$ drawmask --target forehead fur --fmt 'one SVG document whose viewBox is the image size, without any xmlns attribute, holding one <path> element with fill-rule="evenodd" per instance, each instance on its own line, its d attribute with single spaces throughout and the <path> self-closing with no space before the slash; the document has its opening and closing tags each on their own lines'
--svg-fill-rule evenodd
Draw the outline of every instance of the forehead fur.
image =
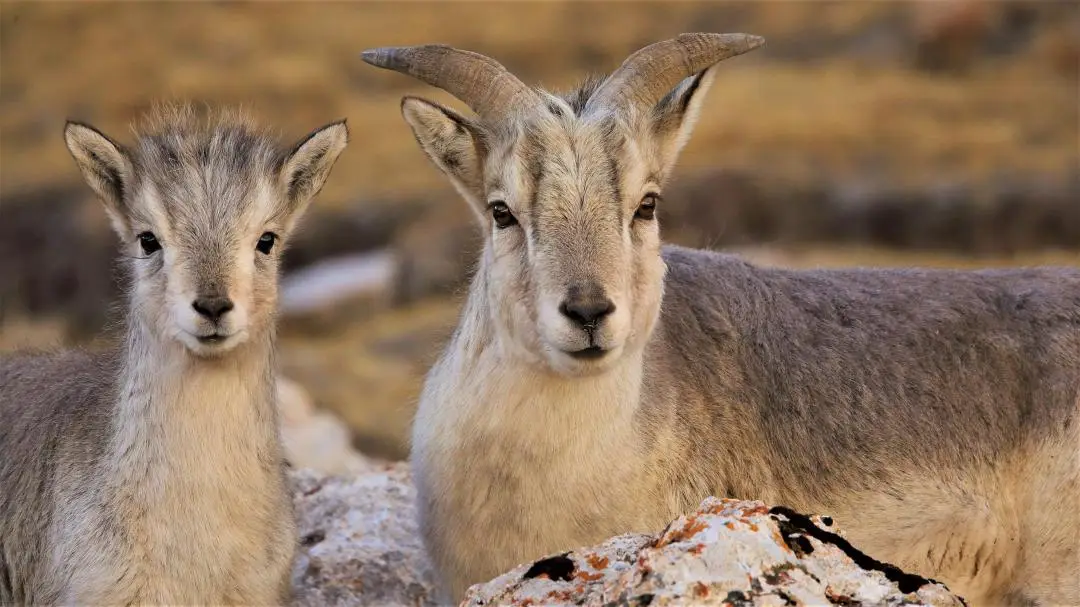
<svg viewBox="0 0 1080 607">
<path fill-rule="evenodd" d="M 586 78 L 584 82 L 576 88 L 557 95 L 567 103 L 573 111 L 574 115 L 579 116 L 584 111 L 586 103 L 598 89 L 605 79 L 604 77 L 594 75 Z"/>
<path fill-rule="evenodd" d="M 133 126 L 137 142 L 131 157 L 136 169 L 136 189 L 144 193 L 150 192 L 169 216 L 188 215 L 197 210 L 212 211 L 221 218 L 234 214 L 258 195 L 260 186 L 267 184 L 276 173 L 283 157 L 275 139 L 249 117 L 237 110 L 210 112 L 200 115 L 189 106 L 165 106 L 155 110 Z"/>
<path fill-rule="evenodd" d="M 137 139 L 136 158 L 142 171 L 148 173 L 164 173 L 171 177 L 176 170 L 183 167 L 206 170 L 231 168 L 233 173 L 271 170 L 280 155 L 275 139 L 251 118 L 239 110 L 224 110 L 199 114 L 190 106 L 164 106 L 156 109 L 132 126 Z"/>
<path fill-rule="evenodd" d="M 487 175 L 486 189 L 501 191 L 514 182 L 531 192 L 527 210 L 536 214 L 547 200 L 572 202 L 584 207 L 597 200 L 619 201 L 621 197 L 621 175 L 625 171 L 627 136 L 626 116 L 616 113 L 598 114 L 584 121 L 581 115 L 587 102 L 603 82 L 604 78 L 592 77 L 570 92 L 554 93 L 538 90 L 539 104 L 519 114 L 516 119 L 497 125 L 501 130 L 489 134 L 496 157 L 503 156 L 504 165 L 514 164 L 519 167 L 518 173 L 497 172 Z"/>
</svg>

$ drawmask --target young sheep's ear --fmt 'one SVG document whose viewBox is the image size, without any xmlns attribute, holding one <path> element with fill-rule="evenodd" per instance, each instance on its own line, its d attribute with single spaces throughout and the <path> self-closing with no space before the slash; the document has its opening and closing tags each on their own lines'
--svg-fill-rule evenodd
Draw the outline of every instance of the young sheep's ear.
<svg viewBox="0 0 1080 607">
<path fill-rule="evenodd" d="M 401 110 L 404 118 L 411 128 L 416 139 L 423 150 L 431 160 L 451 181 L 460 194 L 468 201 L 475 211 L 482 214 L 486 203 L 483 199 L 482 173 L 480 161 L 480 140 L 476 126 L 466 118 L 443 106 L 417 97 L 404 97 L 401 104 Z"/>
<path fill-rule="evenodd" d="M 297 218 L 306 208 L 308 203 L 319 193 L 330 173 L 337 159 L 348 143 L 348 129 L 344 118 L 317 129 L 298 142 L 286 156 L 281 166 L 281 180 L 285 188 L 290 218 Z"/>
<path fill-rule="evenodd" d="M 65 128 L 65 141 L 85 180 L 104 204 L 115 230 L 124 238 L 129 238 L 125 194 L 131 183 L 133 168 L 129 157 L 122 147 L 89 125 L 68 121 Z"/>
<path fill-rule="evenodd" d="M 659 157 L 659 163 L 665 175 L 670 173 L 681 151 L 689 139 L 695 125 L 708 90 L 711 86 L 715 75 L 715 65 L 693 76 L 684 79 L 667 95 L 657 103 L 653 110 L 652 124 Z"/>
</svg>

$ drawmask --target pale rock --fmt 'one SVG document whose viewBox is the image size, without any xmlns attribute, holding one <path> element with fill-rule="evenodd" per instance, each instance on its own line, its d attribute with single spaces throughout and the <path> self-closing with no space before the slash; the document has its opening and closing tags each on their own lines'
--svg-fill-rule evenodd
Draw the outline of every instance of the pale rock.
<svg viewBox="0 0 1080 607">
<path fill-rule="evenodd" d="M 523 566 L 469 590 L 464 604 L 476 607 L 495 605 L 529 606 L 536 605 L 756 605 L 906 605 L 959 606 L 964 604 L 942 585 L 880 563 L 856 550 L 824 518 L 809 518 L 782 508 L 769 508 L 760 502 L 707 498 L 697 512 L 677 519 L 658 535 L 633 534 L 616 537 L 600 545 L 549 557 Z"/>
<path fill-rule="evenodd" d="M 599 545 L 541 559 L 471 588 L 463 604 L 474 607 L 504 605 L 524 607 L 584 605 L 729 605 L 733 607 L 801 605 L 918 605 L 958 607 L 964 604 L 942 585 L 875 560 L 851 546 L 828 517 L 807 517 L 783 508 L 770 508 L 760 502 L 707 498 L 696 512 L 679 518 L 657 535 L 629 534 L 613 538 Z M 425 607 L 438 604 L 433 572 L 425 553 L 416 520 L 415 493 L 407 464 L 370 462 L 366 474 L 333 477 L 309 470 L 291 471 L 301 542 L 293 573 L 295 605 L 405 605 Z"/>
<path fill-rule="evenodd" d="M 415 515 L 415 491 L 406 463 L 381 464 L 371 463 L 369 472 L 356 476 L 326 476 L 312 470 L 293 470 L 291 474 L 299 529 L 300 545 L 293 572 L 294 604 L 316 606 L 348 605 L 425 606 L 436 605 L 431 567 L 425 554 Z"/>
</svg>

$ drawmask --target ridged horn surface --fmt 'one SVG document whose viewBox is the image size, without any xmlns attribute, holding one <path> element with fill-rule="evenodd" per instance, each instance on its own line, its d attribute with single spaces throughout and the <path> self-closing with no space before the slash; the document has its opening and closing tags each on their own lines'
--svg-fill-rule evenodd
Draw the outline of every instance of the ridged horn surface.
<svg viewBox="0 0 1080 607">
<path fill-rule="evenodd" d="M 430 85 L 443 89 L 466 104 L 483 119 L 494 120 L 506 115 L 514 109 L 535 99 L 536 94 L 498 62 L 484 55 L 443 45 L 425 45 L 406 47 L 385 47 L 366 50 L 360 55 L 366 63 L 412 76 Z"/>
<path fill-rule="evenodd" d="M 655 43 L 639 50 L 628 57 L 618 69 L 610 75 L 587 102 L 585 113 L 604 107 L 629 107 L 650 108 L 671 91 L 682 80 L 709 68 L 721 61 L 750 51 L 764 45 L 764 38 L 742 33 L 717 34 L 713 33 L 684 33 L 675 38 Z"/>
</svg>

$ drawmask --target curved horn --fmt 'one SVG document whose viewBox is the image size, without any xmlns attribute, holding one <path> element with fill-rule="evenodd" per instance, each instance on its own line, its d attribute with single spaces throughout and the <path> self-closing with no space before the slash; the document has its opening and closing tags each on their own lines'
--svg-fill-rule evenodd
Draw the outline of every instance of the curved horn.
<svg viewBox="0 0 1080 607">
<path fill-rule="evenodd" d="M 619 68 L 608 77 L 586 104 L 585 112 L 606 106 L 627 104 L 642 107 L 651 107 L 671 91 L 681 81 L 708 68 L 725 59 L 745 53 L 764 44 L 764 38 L 752 35 L 739 33 L 730 34 L 686 33 L 675 38 L 655 43 L 639 50 L 628 57 Z"/>
<path fill-rule="evenodd" d="M 507 114 L 510 110 L 534 96 L 534 92 L 496 61 L 483 55 L 442 45 L 425 45 L 408 47 L 386 47 L 366 50 L 361 54 L 362 60 L 371 65 L 404 73 L 448 92 L 466 104 L 483 119 L 496 119 Z"/>
</svg>

